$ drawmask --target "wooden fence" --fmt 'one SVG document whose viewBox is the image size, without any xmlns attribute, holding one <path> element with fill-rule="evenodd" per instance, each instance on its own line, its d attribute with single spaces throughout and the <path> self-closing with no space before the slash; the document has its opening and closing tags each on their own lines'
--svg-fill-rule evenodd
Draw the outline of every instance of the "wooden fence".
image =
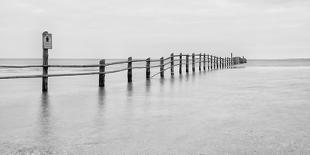
<svg viewBox="0 0 310 155">
<path fill-rule="evenodd" d="M 48 51 L 43 44 L 43 65 L 28 65 L 20 66 L 4 65 L 0 65 L 0 68 L 42 68 L 42 75 L 33 75 L 11 76 L 0 76 L 0 79 L 7 79 L 30 78 L 42 78 L 42 91 L 44 92 L 48 91 L 48 78 L 51 77 L 74 76 L 89 75 L 99 75 L 99 87 L 105 87 L 105 75 L 125 71 L 127 71 L 127 79 L 130 84 L 132 80 L 133 69 L 145 69 L 146 79 L 148 80 L 153 77 L 158 75 L 162 78 L 164 78 L 165 72 L 170 69 L 170 75 L 174 77 L 174 70 L 177 65 L 179 69 L 179 74 L 182 74 L 183 70 L 183 65 L 185 65 L 185 71 L 188 75 L 190 69 L 189 69 L 191 61 L 191 68 L 192 72 L 196 72 L 196 64 L 198 63 L 198 71 L 214 70 L 228 68 L 241 62 L 239 61 L 234 61 L 234 57 L 224 57 L 224 58 L 207 54 L 194 54 L 196 53 L 188 54 L 183 54 L 181 53 L 177 55 L 173 53 L 167 58 L 162 57 L 159 59 L 154 59 L 148 58 L 143 60 L 139 59 L 133 59 L 130 57 L 125 61 L 121 61 L 106 63 L 105 59 L 100 60 L 98 64 L 90 65 L 48 65 Z M 94 68 L 98 67 L 98 71 L 94 72 L 67 73 L 59 74 L 48 74 L 48 68 Z M 121 64 L 127 64 L 127 67 L 111 71 L 106 71 L 106 68 L 113 65 L 119 65 Z M 137 62 L 145 62 L 145 66 L 133 66 L 133 63 Z M 151 76 L 151 68 L 159 68 L 158 72 Z M 151 65 L 151 63 L 159 63 L 155 65 Z M 43 36 L 45 32 L 44 31 Z"/>
</svg>

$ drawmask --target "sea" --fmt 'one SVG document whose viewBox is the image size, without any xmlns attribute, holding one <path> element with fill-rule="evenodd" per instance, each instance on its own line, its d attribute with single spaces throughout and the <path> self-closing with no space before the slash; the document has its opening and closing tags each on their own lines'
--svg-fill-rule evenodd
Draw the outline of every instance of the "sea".
<svg viewBox="0 0 310 155">
<path fill-rule="evenodd" d="M 159 68 L 151 68 L 151 75 L 156 75 L 149 80 L 145 79 L 145 69 L 133 69 L 133 82 L 128 84 L 126 72 L 107 74 L 104 88 L 98 88 L 98 75 L 93 75 L 69 77 L 49 77 L 49 90 L 46 94 L 41 92 L 41 78 L 25 79 L 0 79 L 0 154 L 43 155 L 55 154 L 126 155 L 194 155 L 233 154 L 239 155 L 246 154 L 310 154 L 310 59 L 286 59 L 284 60 L 248 60 L 248 63 L 234 66 L 226 69 L 199 71 L 196 63 L 196 72 L 190 71 L 187 75 L 183 67 L 183 74 L 178 73 L 179 68 L 175 66 L 175 75 L 171 77 L 169 69 L 165 71 L 165 77 L 161 78 L 155 74 L 159 72 Z M 0 76 L 31 75 L 42 75 L 42 68 L 0 68 Z M 92 59 L 50 59 L 49 64 L 61 65 L 76 64 L 98 64 L 100 60 Z M 41 59 L 0 59 L 0 65 L 42 65 Z M 98 68 L 49 68 L 49 74 L 74 73 L 98 71 Z M 126 65 L 107 66 L 107 70 L 123 69 Z M 134 63 L 133 66 L 144 66 L 144 63 Z M 152 62 L 151 65 L 158 65 L 158 62 Z M 118 60 L 106 60 L 112 62 Z"/>
</svg>

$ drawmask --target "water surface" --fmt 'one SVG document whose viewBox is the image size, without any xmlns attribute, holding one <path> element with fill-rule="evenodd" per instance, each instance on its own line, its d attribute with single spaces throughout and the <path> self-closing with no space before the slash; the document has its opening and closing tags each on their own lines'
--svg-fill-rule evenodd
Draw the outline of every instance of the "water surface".
<svg viewBox="0 0 310 155">
<path fill-rule="evenodd" d="M 310 148 L 310 79 L 310 60 L 298 60 L 292 60 L 281 61 L 275 60 L 250 60 L 248 64 L 240 65 L 230 69 L 192 73 L 180 75 L 176 73 L 172 79 L 167 71 L 164 79 L 156 77 L 146 82 L 144 70 L 134 70 L 133 83 L 127 85 L 125 72 L 106 76 L 106 88 L 98 88 L 98 76 L 58 77 L 49 79 L 49 93 L 41 93 L 41 79 L 0 80 L 0 154 L 149 154 L 273 154 L 310 154 Z M 28 74 L 41 74 L 41 68 L 36 69 L 0 69 L 1 76 L 5 75 Z M 97 64 L 98 60 L 53 60 L 50 64 Z M 41 64 L 40 60 L 0 60 L 0 64 Z M 77 69 L 50 70 L 53 72 L 67 72 L 94 71 L 98 69 Z M 158 71 L 151 69 L 152 75 Z"/>
</svg>

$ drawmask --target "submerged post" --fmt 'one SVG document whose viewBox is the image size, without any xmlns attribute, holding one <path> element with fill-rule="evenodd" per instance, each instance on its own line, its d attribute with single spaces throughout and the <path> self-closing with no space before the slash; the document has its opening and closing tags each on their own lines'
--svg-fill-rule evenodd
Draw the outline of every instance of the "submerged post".
<svg viewBox="0 0 310 155">
<path fill-rule="evenodd" d="M 182 74 L 182 53 L 180 53 L 179 60 L 179 74 Z"/>
<path fill-rule="evenodd" d="M 199 57 L 199 71 L 201 71 L 201 56 L 202 56 L 200 52 Z"/>
<path fill-rule="evenodd" d="M 203 57 L 203 69 L 205 72 L 206 68 L 206 54 L 204 52 Z"/>
<path fill-rule="evenodd" d="M 209 63 L 210 65 L 209 60 L 209 54 L 207 54 L 207 66 L 208 70 L 210 70 Z"/>
<path fill-rule="evenodd" d="M 172 52 L 170 57 L 171 63 L 171 69 L 170 67 L 171 71 L 171 76 L 174 76 L 174 55 Z"/>
<path fill-rule="evenodd" d="M 163 78 L 164 78 L 164 57 L 161 57 L 160 60 L 160 77 Z"/>
<path fill-rule="evenodd" d="M 127 75 L 128 83 L 131 83 L 132 81 L 132 57 L 129 57 L 128 60 L 128 69 L 127 67 L 128 71 L 127 69 Z"/>
<path fill-rule="evenodd" d="M 104 87 L 105 85 L 105 72 L 104 74 L 105 70 L 105 59 L 101 59 L 103 60 L 100 60 L 99 65 L 100 63 L 99 72 L 100 72 L 99 77 L 99 87 Z"/>
<path fill-rule="evenodd" d="M 187 53 L 186 58 L 186 73 L 190 72 L 189 71 L 189 55 Z"/>
<path fill-rule="evenodd" d="M 192 53 L 192 72 L 195 72 L 195 55 L 196 54 Z"/>
<path fill-rule="evenodd" d="M 43 92 L 47 92 L 48 90 L 48 66 L 47 68 L 48 62 L 48 49 L 52 49 L 52 34 L 51 34 L 46 31 L 42 33 L 42 40 L 43 56 L 43 67 L 42 71 L 43 69 L 42 77 L 43 75 L 42 80 L 42 90 Z"/>
<path fill-rule="evenodd" d="M 150 58 L 147 58 L 146 61 L 146 79 L 149 80 L 150 78 Z"/>
</svg>

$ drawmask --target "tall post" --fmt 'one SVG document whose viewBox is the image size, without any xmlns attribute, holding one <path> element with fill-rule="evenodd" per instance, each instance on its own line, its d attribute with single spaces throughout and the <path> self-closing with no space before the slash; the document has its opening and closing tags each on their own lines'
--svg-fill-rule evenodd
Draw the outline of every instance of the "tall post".
<svg viewBox="0 0 310 155">
<path fill-rule="evenodd" d="M 150 58 L 147 58 L 146 61 L 146 79 L 149 80 L 150 78 Z"/>
<path fill-rule="evenodd" d="M 52 49 L 52 34 L 51 34 L 46 31 L 42 33 L 42 40 L 43 56 L 43 65 L 42 72 L 43 70 L 42 77 L 43 75 L 42 80 L 42 92 L 47 92 L 48 90 L 48 49 Z"/>
<path fill-rule="evenodd" d="M 192 72 L 195 72 L 195 55 L 196 54 L 192 53 Z"/>
<path fill-rule="evenodd" d="M 132 57 L 129 57 L 128 60 L 128 66 L 127 75 L 128 83 L 131 83 L 132 81 Z"/>
<path fill-rule="evenodd" d="M 182 53 L 180 53 L 179 60 L 179 74 L 182 74 Z"/>
<path fill-rule="evenodd" d="M 99 65 L 100 63 L 99 72 L 100 72 L 99 77 L 99 87 L 104 87 L 105 85 L 105 72 L 104 74 L 105 70 L 105 59 L 101 59 L 103 60 L 100 60 Z"/>
<path fill-rule="evenodd" d="M 210 63 L 209 55 L 208 53 L 207 58 L 207 66 L 208 70 L 210 70 L 210 66 L 208 65 L 210 65 L 209 61 Z"/>
<path fill-rule="evenodd" d="M 199 57 L 199 71 L 201 71 L 201 58 L 202 54 L 200 52 Z"/>
<path fill-rule="evenodd" d="M 160 60 L 160 77 L 163 78 L 164 78 L 164 57 L 161 57 Z"/>
<path fill-rule="evenodd" d="M 171 69 L 170 67 L 171 71 L 171 76 L 174 76 L 174 55 L 172 52 L 170 56 L 171 64 Z"/>
<path fill-rule="evenodd" d="M 210 68 L 212 71 L 213 67 L 213 58 L 212 57 L 214 56 L 210 55 Z"/>
<path fill-rule="evenodd" d="M 231 58 L 230 62 L 231 60 L 231 65 L 234 65 L 233 58 L 233 53 L 231 53 Z"/>
<path fill-rule="evenodd" d="M 213 56 L 213 68 L 215 71 L 216 67 L 216 56 Z"/>
<path fill-rule="evenodd" d="M 206 54 L 204 52 L 203 57 L 203 69 L 205 72 L 206 68 Z"/>
<path fill-rule="evenodd" d="M 216 69 L 219 69 L 219 60 L 217 56 L 216 59 Z"/>
<path fill-rule="evenodd" d="M 187 53 L 186 58 L 186 73 L 190 72 L 189 71 L 189 55 Z"/>
</svg>

